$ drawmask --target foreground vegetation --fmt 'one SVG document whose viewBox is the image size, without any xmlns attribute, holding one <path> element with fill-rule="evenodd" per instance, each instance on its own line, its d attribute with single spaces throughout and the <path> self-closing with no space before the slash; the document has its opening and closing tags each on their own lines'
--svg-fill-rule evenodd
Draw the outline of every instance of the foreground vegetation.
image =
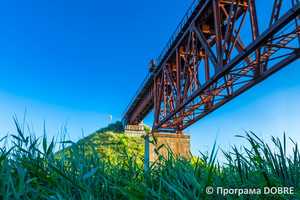
<svg viewBox="0 0 300 200">
<path fill-rule="evenodd" d="M 289 157 L 286 152 L 287 141 L 284 134 L 282 142 L 277 138 L 271 138 L 277 149 L 272 150 L 269 146 L 253 133 L 246 133 L 243 137 L 251 146 L 240 151 L 236 146 L 232 147 L 231 151 L 222 151 L 227 160 L 225 164 L 219 163 L 216 159 L 217 150 L 215 146 L 210 154 L 202 153 L 200 157 L 183 158 L 170 153 L 168 157 L 160 155 L 158 160 L 153 164 L 144 167 L 143 155 L 136 154 L 136 152 L 128 152 L 135 144 L 125 144 L 124 138 L 129 139 L 122 133 L 103 132 L 90 136 L 91 141 L 95 141 L 113 138 L 113 143 L 116 148 L 110 148 L 109 152 L 103 152 L 98 145 L 106 145 L 104 140 L 96 144 L 82 140 L 77 143 L 69 141 L 63 141 L 59 144 L 71 145 L 56 153 L 54 151 L 55 144 L 53 140 L 48 144 L 46 136 L 36 139 L 33 134 L 26 136 L 17 122 L 17 134 L 11 136 L 13 143 L 13 147 L 4 146 L 0 148 L 0 199 L 104 199 L 300 199 L 300 193 L 299 189 L 300 179 L 299 171 L 300 165 L 298 145 L 293 141 L 293 154 Z M 294 195 L 269 195 L 259 194 L 238 196 L 237 194 L 225 195 L 214 193 L 210 195 L 206 193 L 206 186 L 230 188 L 256 188 L 285 186 L 294 188 Z"/>
</svg>

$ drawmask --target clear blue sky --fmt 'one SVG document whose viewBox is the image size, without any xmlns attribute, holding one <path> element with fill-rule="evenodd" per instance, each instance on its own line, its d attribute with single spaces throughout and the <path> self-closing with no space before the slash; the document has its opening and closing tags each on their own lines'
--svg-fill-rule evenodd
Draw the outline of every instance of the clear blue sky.
<svg viewBox="0 0 300 200">
<path fill-rule="evenodd" d="M 130 1 L 81 1 L 77 0 L 67 1 L 42 1 L 34 0 L 30 1 L 16 0 L 14 1 L 1 1 L 0 6 L 0 111 L 0 136 L 15 132 L 13 121 L 13 115 L 17 115 L 21 122 L 26 108 L 28 125 L 33 128 L 37 135 L 41 135 L 44 121 L 49 136 L 56 135 L 68 120 L 67 127 L 71 139 L 75 141 L 82 136 L 82 130 L 87 135 L 108 124 L 108 116 L 113 115 L 113 121 L 119 120 L 123 111 L 147 73 L 147 66 L 151 58 L 157 58 L 192 1 L 167 0 L 163 1 Z M 281 136 L 284 131 L 295 140 L 300 141 L 300 98 L 299 61 L 297 61 L 198 122 L 185 131 L 191 135 L 191 146 L 192 152 L 202 151 L 210 147 L 218 135 L 218 141 L 221 146 L 232 144 L 238 145 L 243 144 L 243 140 L 235 138 L 235 134 L 243 134 L 243 129 L 252 130 L 267 139 L 272 135 Z M 259 15 L 265 20 L 258 22 L 262 26 L 269 22 L 269 15 L 264 9 L 274 1 L 257 2 Z M 148 125 L 152 126 L 152 114 L 143 121 Z"/>
</svg>

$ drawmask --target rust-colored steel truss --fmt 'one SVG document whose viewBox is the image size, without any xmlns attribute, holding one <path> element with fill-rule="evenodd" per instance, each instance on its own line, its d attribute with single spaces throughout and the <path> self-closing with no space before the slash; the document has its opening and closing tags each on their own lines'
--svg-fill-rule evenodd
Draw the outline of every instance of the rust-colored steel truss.
<svg viewBox="0 0 300 200">
<path fill-rule="evenodd" d="M 300 57 L 299 45 L 300 41 L 300 29 L 299 25 L 300 3 L 296 0 L 291 0 L 290 9 L 285 14 L 280 13 L 283 0 L 274 0 L 271 5 L 272 9 L 269 26 L 264 32 L 260 33 L 259 31 L 255 0 L 209 0 L 200 2 L 201 6 L 189 20 L 188 25 L 174 41 L 154 72 L 152 82 L 153 86 L 137 106 L 133 110 L 128 123 L 136 124 L 146 115 L 140 114 L 145 107 L 147 114 L 154 106 L 154 118 L 153 131 L 160 132 L 175 132 L 179 134 L 186 128 L 242 93 Z"/>
</svg>

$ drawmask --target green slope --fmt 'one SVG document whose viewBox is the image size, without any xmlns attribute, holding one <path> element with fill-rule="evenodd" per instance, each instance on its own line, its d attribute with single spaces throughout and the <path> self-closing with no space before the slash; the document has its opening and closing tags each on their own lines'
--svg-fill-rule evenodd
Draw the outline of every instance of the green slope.
<svg viewBox="0 0 300 200">
<path fill-rule="evenodd" d="M 94 133 L 78 141 L 77 143 L 65 148 L 65 149 L 57 152 L 56 156 L 60 157 L 69 155 L 74 153 L 74 147 L 78 148 L 79 151 L 84 151 L 84 154 L 87 156 L 97 153 L 101 159 L 106 159 L 110 158 L 112 160 L 119 160 L 119 158 L 124 157 L 126 153 L 129 156 L 135 156 L 139 157 L 144 155 L 144 139 L 140 137 L 132 137 L 125 135 L 121 122 L 118 122 L 111 124 L 107 127 L 100 129 Z"/>
</svg>

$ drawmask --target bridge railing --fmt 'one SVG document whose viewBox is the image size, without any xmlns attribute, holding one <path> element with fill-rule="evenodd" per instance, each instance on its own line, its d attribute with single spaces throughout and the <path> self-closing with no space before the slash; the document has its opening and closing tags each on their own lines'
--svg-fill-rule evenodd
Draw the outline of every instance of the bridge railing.
<svg viewBox="0 0 300 200">
<path fill-rule="evenodd" d="M 190 17 L 195 10 L 195 9 L 202 0 L 194 0 L 192 4 L 189 8 L 174 32 L 158 58 L 157 60 L 156 58 L 156 67 L 160 65 L 160 63 L 168 51 L 178 35 L 179 35 L 181 31 L 184 26 L 188 21 Z M 145 85 L 147 83 L 153 72 L 149 72 L 145 78 L 135 94 L 126 108 L 122 115 L 121 119 L 123 119 L 129 109 L 141 91 Z"/>
</svg>

